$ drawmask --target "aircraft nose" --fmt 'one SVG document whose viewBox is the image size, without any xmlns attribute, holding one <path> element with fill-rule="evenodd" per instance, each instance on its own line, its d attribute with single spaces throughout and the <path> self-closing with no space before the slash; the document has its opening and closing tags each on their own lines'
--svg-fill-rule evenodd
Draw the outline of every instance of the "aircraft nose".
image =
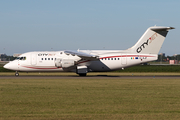
<svg viewBox="0 0 180 120">
<path fill-rule="evenodd" d="M 3 66 L 5 69 L 14 70 L 18 70 L 18 65 L 17 61 L 12 61 L 8 63 Z"/>
<path fill-rule="evenodd" d="M 4 65 L 3 68 L 7 69 L 11 68 L 10 67 L 9 63 L 8 63 Z"/>
</svg>

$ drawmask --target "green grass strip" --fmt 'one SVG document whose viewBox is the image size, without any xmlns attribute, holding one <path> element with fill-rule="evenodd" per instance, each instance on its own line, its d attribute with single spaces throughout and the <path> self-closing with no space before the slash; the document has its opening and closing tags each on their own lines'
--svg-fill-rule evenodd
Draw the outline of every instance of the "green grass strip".
<svg viewBox="0 0 180 120">
<path fill-rule="evenodd" d="M 30 79 L 32 78 L 24 79 L 18 79 L 10 78 L 4 79 L 0 78 L 0 119 L 16 120 L 21 119 L 31 120 L 50 119 L 82 119 L 105 120 L 115 120 L 119 119 L 128 120 L 141 120 L 139 119 L 148 120 L 168 120 L 173 119 L 175 120 L 180 118 L 180 79 L 158 79 L 154 78 L 148 79 L 120 79 L 122 78 L 114 79 L 88 79 L 84 78 L 80 79 L 49 79 L 51 78 L 43 79 Z"/>
</svg>

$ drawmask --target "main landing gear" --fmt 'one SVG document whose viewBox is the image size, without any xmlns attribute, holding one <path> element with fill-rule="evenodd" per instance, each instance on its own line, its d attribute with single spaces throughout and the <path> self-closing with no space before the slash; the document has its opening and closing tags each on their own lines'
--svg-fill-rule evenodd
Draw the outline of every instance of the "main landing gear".
<svg viewBox="0 0 180 120">
<path fill-rule="evenodd" d="M 18 71 L 16 71 L 15 76 L 18 77 L 19 75 Z"/>
<path fill-rule="evenodd" d="M 77 66 L 76 73 L 80 75 L 78 76 L 86 76 L 88 71 L 87 66 Z"/>
<path fill-rule="evenodd" d="M 84 73 L 80 73 L 79 76 L 86 76 L 88 74 Z"/>
</svg>

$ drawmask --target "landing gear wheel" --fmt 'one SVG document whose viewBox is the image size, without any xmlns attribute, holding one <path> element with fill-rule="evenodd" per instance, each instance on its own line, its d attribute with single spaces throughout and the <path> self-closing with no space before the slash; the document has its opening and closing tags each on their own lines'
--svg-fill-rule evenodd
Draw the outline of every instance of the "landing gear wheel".
<svg viewBox="0 0 180 120">
<path fill-rule="evenodd" d="M 80 74 L 78 75 L 80 76 L 86 76 L 86 73 L 82 73 Z"/>
<path fill-rule="evenodd" d="M 16 70 L 15 76 L 18 77 L 19 75 L 19 74 Z"/>
</svg>

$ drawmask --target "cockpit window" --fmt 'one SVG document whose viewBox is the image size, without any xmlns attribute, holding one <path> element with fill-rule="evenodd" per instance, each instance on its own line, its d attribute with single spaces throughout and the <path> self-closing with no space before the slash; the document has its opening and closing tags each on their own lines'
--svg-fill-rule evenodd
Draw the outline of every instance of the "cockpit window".
<svg viewBox="0 0 180 120">
<path fill-rule="evenodd" d="M 16 60 L 26 60 L 26 57 L 17 57 Z"/>
<path fill-rule="evenodd" d="M 17 57 L 16 60 L 20 59 L 20 57 Z"/>
</svg>

